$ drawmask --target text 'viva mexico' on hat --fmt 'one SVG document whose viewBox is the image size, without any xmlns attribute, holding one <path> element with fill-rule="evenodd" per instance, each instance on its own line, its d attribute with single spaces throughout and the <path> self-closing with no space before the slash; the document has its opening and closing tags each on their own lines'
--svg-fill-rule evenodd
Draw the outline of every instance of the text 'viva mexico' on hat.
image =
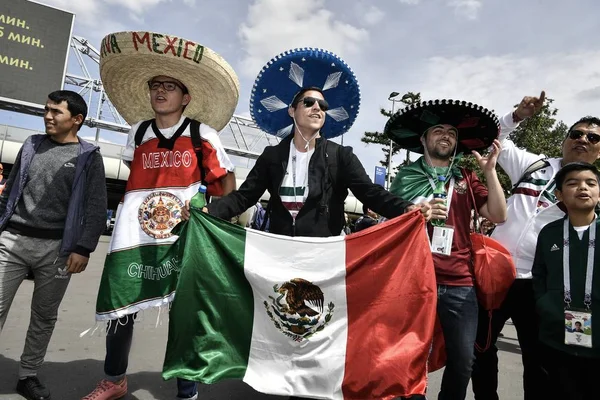
<svg viewBox="0 0 600 400">
<path fill-rule="evenodd" d="M 457 153 L 465 152 L 469 154 L 471 150 L 481 151 L 488 148 L 498 136 L 500 127 L 499 121 L 494 112 L 483 107 L 469 102 L 454 100 L 432 100 L 413 104 L 399 111 L 390 117 L 383 132 L 401 147 L 410 151 L 420 153 L 424 152 L 423 146 L 420 139 L 427 129 L 437 125 L 446 124 L 453 126 L 458 130 L 457 145 Z"/>
<path fill-rule="evenodd" d="M 208 125 L 218 131 L 224 128 L 234 113 L 239 97 L 239 82 L 237 76 L 231 67 L 220 55 L 196 42 L 170 35 L 142 31 L 138 32 L 121 32 L 109 34 L 102 40 L 100 52 L 100 73 L 104 88 L 109 98 L 118 111 L 129 124 L 134 124 L 140 121 L 154 118 L 154 113 L 151 107 L 147 82 L 153 77 L 161 75 L 175 78 L 186 86 L 192 99 L 183 112 L 186 116 Z"/>
<path fill-rule="evenodd" d="M 325 99 L 329 105 L 324 124 L 320 131 L 322 137 L 331 138 L 341 135 L 348 131 L 353 124 L 358 114 L 360 103 L 360 89 L 354 73 L 344 61 L 336 55 L 326 50 L 310 48 L 302 48 L 287 51 L 276 56 L 264 66 L 256 79 L 251 95 L 250 104 L 251 116 L 261 130 L 273 135 L 284 137 L 293 132 L 293 121 L 287 111 L 295 96 L 302 88 L 317 87 L 322 90 Z"/>
</svg>

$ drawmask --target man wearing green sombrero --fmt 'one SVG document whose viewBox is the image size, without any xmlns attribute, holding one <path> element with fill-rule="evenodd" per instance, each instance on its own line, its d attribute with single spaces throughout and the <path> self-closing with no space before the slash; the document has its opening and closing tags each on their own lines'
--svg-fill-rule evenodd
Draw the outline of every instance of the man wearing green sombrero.
<svg viewBox="0 0 600 400">
<path fill-rule="evenodd" d="M 431 199 L 432 211 L 432 222 L 427 226 L 432 239 L 432 249 L 438 287 L 438 303 L 437 308 L 446 346 L 447 360 L 438 399 L 460 400 L 465 398 L 474 358 L 474 346 L 477 332 L 478 306 L 473 280 L 471 260 L 470 222 L 472 210 L 476 209 L 480 215 L 495 223 L 503 222 L 506 218 L 506 202 L 495 168 L 501 144 L 497 139 L 500 124 L 493 112 L 475 104 L 451 100 L 436 100 L 411 105 L 392 116 L 385 127 L 385 133 L 404 149 L 425 154 L 412 164 L 401 168 L 389 191 L 413 202 Z M 474 171 L 458 168 L 457 160 L 465 151 L 474 154 L 485 176 L 488 187 L 481 183 Z M 482 157 L 478 152 L 491 146 L 490 156 Z"/>
<path fill-rule="evenodd" d="M 180 219 L 182 207 L 198 190 L 201 185 L 207 186 L 209 195 L 225 195 L 235 188 L 233 166 L 220 141 L 217 133 L 230 121 L 238 101 L 239 83 L 236 75 L 227 62 L 211 50 L 195 42 L 173 36 L 149 32 L 120 32 L 105 36 L 101 46 L 100 74 L 108 96 L 119 112 L 132 127 L 122 158 L 130 166 L 130 174 L 123 200 L 119 207 L 99 290 L 96 311 L 96 321 L 108 321 L 104 370 L 107 377 L 83 400 L 109 400 L 121 398 L 127 394 L 126 373 L 135 317 L 138 311 L 154 307 L 160 310 L 173 300 L 178 275 L 177 259 L 164 259 L 165 254 L 178 237 L 170 232 Z M 197 399 L 197 385 L 193 382 L 178 379 L 178 399 Z"/>
</svg>

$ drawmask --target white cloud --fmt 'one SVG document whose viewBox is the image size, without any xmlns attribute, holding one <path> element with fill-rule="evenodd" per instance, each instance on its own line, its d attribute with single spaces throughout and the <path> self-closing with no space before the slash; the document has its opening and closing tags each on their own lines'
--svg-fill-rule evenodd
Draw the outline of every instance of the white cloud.
<svg viewBox="0 0 600 400">
<path fill-rule="evenodd" d="M 103 34 L 120 30 L 124 30 L 125 26 L 115 20 L 115 14 L 126 15 L 135 22 L 139 23 L 143 22 L 143 17 L 146 12 L 157 5 L 162 2 L 169 2 L 173 0 L 80 0 L 76 1 L 66 0 L 44 0 L 44 3 L 75 13 L 75 17 L 76 25 L 94 29 L 93 34 L 100 32 Z M 196 0 L 182 0 L 187 5 L 192 6 Z M 129 13 L 123 14 L 121 8 L 127 9 Z"/>
<path fill-rule="evenodd" d="M 333 12 L 324 7 L 325 0 L 305 0 L 296 2 L 276 0 L 257 0 L 249 7 L 247 21 L 242 24 L 239 30 L 239 36 L 246 54 L 242 61 L 242 66 L 240 73 L 247 76 L 255 76 L 266 62 L 276 55 L 288 49 L 299 47 L 314 47 L 325 48 L 343 57 L 347 54 L 356 54 L 361 47 L 368 41 L 368 33 L 365 29 L 359 28 L 336 19 Z"/>
<path fill-rule="evenodd" d="M 97 19 L 103 12 L 104 5 L 99 1 L 95 0 L 80 0 L 76 2 L 73 2 L 69 0 L 45 0 L 44 3 L 67 11 L 72 12 L 76 15 L 75 22 L 92 25 L 96 25 L 100 22 Z"/>
<path fill-rule="evenodd" d="M 135 15 L 139 16 L 145 13 L 149 9 L 154 7 L 160 3 L 168 1 L 170 0 L 104 0 L 105 3 L 113 5 L 119 5 L 128 9 Z"/>
<path fill-rule="evenodd" d="M 536 96 L 545 89 L 547 97 L 554 99 L 553 107 L 559 109 L 556 119 L 570 125 L 581 117 L 587 115 L 600 116 L 600 73 L 597 68 L 600 63 L 600 50 L 583 50 L 566 53 L 559 52 L 526 56 L 511 54 L 476 57 L 468 55 L 452 57 L 435 57 L 418 61 L 414 67 L 401 73 L 401 78 L 393 78 L 380 71 L 365 75 L 365 71 L 374 70 L 372 66 L 366 69 L 354 67 L 363 89 L 361 111 L 354 126 L 345 138 L 345 144 L 353 146 L 355 152 L 371 176 L 374 167 L 384 157 L 380 146 L 362 144 L 359 139 L 365 131 L 381 131 L 387 120 L 378 113 L 378 107 L 390 108 L 391 104 L 386 99 L 391 90 L 420 92 L 424 100 L 437 99 L 455 99 L 473 102 L 493 110 L 500 116 L 508 112 L 525 96 Z M 404 160 L 405 155 L 395 155 L 394 166 Z"/>
<path fill-rule="evenodd" d="M 482 5 L 482 0 L 448 0 L 448 5 L 454 8 L 455 12 L 457 15 L 466 17 L 468 19 L 473 20 L 477 19 L 479 10 Z"/>
<path fill-rule="evenodd" d="M 96 48 L 99 47 L 100 41 L 107 33 L 125 30 L 125 25 L 117 21 L 111 13 L 112 11 L 108 4 L 100 0 L 80 0 L 76 1 L 64 0 L 44 0 L 44 3 L 71 12 L 75 14 L 75 34 L 80 34 L 90 41 Z"/>
<path fill-rule="evenodd" d="M 583 51 L 570 53 L 558 53 L 527 57 L 512 55 L 476 57 L 466 56 L 450 58 L 436 57 L 429 59 L 423 75 L 414 86 L 421 92 L 424 99 L 443 98 L 451 98 L 472 101 L 489 108 L 495 109 L 497 113 L 504 114 L 525 95 L 539 95 L 541 90 L 546 90 L 546 96 L 555 99 L 554 105 L 559 111 L 557 118 L 568 124 L 585 115 L 598 115 L 600 107 L 600 76 L 596 66 L 600 64 L 600 51 Z M 585 64 L 579 61 L 586 58 Z"/>
<path fill-rule="evenodd" d="M 454 9 L 456 15 L 472 20 L 477 19 L 479 11 L 482 5 L 483 0 L 446 0 L 446 4 Z M 422 0 L 398 0 L 400 4 L 411 5 L 417 5 L 422 3 Z M 434 0 L 436 2 L 440 0 Z"/>
<path fill-rule="evenodd" d="M 356 12 L 359 19 L 365 25 L 373 25 L 377 24 L 382 21 L 385 15 L 383 11 L 377 7 L 373 5 L 367 4 L 361 2 L 356 4 Z"/>
</svg>

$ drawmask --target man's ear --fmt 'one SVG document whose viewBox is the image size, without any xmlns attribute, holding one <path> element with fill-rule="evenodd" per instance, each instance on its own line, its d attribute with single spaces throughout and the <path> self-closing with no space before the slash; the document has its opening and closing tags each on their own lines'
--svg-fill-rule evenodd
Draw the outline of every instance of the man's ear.
<svg viewBox="0 0 600 400">
<path fill-rule="evenodd" d="M 190 103 L 191 99 L 191 98 L 190 94 L 184 94 L 183 97 L 183 105 L 186 106 Z"/>
<path fill-rule="evenodd" d="M 73 117 L 75 125 L 81 126 L 83 124 L 84 120 L 82 113 L 77 115 Z"/>
<path fill-rule="evenodd" d="M 291 105 L 288 108 L 288 113 L 290 117 L 294 118 L 294 114 L 295 110 Z"/>
</svg>

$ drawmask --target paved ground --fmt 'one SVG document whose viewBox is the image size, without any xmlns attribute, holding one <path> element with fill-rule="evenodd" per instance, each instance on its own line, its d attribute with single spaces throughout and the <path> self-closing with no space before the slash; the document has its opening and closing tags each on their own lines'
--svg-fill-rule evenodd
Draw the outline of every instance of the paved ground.
<svg viewBox="0 0 600 400">
<path fill-rule="evenodd" d="M 91 390 L 102 376 L 104 353 L 104 338 L 99 336 L 79 338 L 79 333 L 94 325 L 94 309 L 97 290 L 109 238 L 104 236 L 93 256 L 86 272 L 73 278 L 60 310 L 59 319 L 46 358 L 46 362 L 40 373 L 40 377 L 51 390 L 53 400 L 77 400 Z M 160 374 L 166 341 L 167 329 L 166 322 L 156 328 L 147 320 L 156 318 L 156 312 L 147 312 L 144 317 L 146 321 L 136 327 L 128 374 L 130 393 L 126 399 L 151 400 L 173 399 L 175 394 L 175 381 L 163 381 Z M 14 392 L 17 376 L 18 363 L 29 319 L 29 309 L 33 283 L 26 280 L 17 294 L 0 340 L 0 400 L 23 399 Z M 505 336 L 499 344 L 501 369 L 499 394 L 501 399 L 517 400 L 522 399 L 521 378 L 522 370 L 518 345 L 514 328 L 508 324 L 504 331 Z M 241 382 L 232 381 L 202 387 L 201 400 L 273 400 L 282 398 L 257 393 Z M 431 399 L 436 399 L 442 373 L 430 374 L 429 394 Z M 468 399 L 474 398 L 470 392 Z"/>
</svg>

